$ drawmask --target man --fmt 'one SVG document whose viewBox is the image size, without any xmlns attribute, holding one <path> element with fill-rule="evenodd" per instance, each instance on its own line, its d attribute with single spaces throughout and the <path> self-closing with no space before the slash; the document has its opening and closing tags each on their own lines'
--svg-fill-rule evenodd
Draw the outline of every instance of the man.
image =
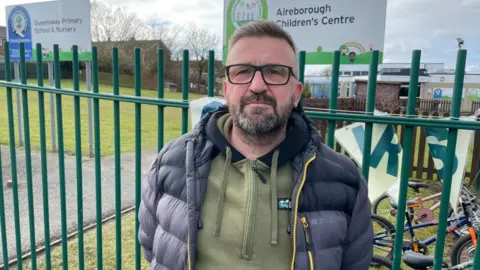
<svg viewBox="0 0 480 270">
<path fill-rule="evenodd" d="M 146 177 L 142 190 L 142 200 L 138 218 L 140 223 L 139 241 L 152 269 L 229 269 L 306 269 L 350 269 L 359 270 L 368 269 L 372 254 L 372 228 L 366 182 L 352 161 L 324 145 L 313 123 L 298 105 L 304 87 L 299 81 L 295 46 L 290 36 L 274 22 L 255 21 L 237 30 L 231 39 L 226 69 L 227 78 L 224 85 L 226 105 L 204 116 L 193 131 L 167 144 L 158 155 Z"/>
</svg>

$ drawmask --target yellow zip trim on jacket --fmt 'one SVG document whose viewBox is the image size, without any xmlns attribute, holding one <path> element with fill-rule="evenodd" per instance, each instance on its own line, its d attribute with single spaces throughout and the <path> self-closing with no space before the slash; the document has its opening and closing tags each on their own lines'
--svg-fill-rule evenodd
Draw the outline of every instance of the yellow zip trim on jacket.
<svg viewBox="0 0 480 270">
<path fill-rule="evenodd" d="M 306 172 L 309 165 L 316 157 L 315 153 L 306 163 L 303 174 L 302 180 L 300 184 L 300 186 L 297 192 L 295 204 L 294 215 L 293 221 L 294 219 L 293 230 L 293 252 L 292 257 L 291 270 L 294 270 L 294 266 L 296 253 L 296 232 L 297 226 L 298 208 L 298 204 L 300 193 L 303 187 L 306 180 Z"/>
</svg>

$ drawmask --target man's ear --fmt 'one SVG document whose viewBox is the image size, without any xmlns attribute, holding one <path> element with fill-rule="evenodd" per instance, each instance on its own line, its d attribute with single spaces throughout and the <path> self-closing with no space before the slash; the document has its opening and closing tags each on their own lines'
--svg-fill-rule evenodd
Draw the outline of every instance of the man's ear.
<svg viewBox="0 0 480 270">
<path fill-rule="evenodd" d="M 298 104 L 300 101 L 303 91 L 304 86 L 301 82 L 297 82 L 296 84 L 295 95 L 295 106 L 298 106 Z"/>
<path fill-rule="evenodd" d="M 223 81 L 223 93 L 226 106 L 227 104 L 228 106 L 228 96 L 227 81 L 225 78 Z"/>
</svg>

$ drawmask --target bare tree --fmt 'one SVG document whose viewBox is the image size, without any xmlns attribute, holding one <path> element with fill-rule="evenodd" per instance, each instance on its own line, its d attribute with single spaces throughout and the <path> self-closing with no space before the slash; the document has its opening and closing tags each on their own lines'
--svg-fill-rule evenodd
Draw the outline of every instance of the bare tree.
<svg viewBox="0 0 480 270">
<path fill-rule="evenodd" d="M 145 37 L 146 31 L 144 23 L 138 18 L 137 14 L 132 12 L 128 12 L 126 7 L 122 6 L 114 8 L 112 5 L 101 2 L 93 1 L 91 4 L 91 10 L 92 38 L 94 42 L 109 41 L 118 42 L 127 41 L 133 39 L 140 39 Z"/>
<path fill-rule="evenodd" d="M 196 67 L 197 69 L 197 78 L 200 83 L 202 80 L 202 76 L 203 72 L 207 69 L 209 51 L 214 49 L 218 44 L 220 39 L 216 34 L 209 31 L 208 29 L 199 27 L 196 24 L 190 23 L 186 28 L 184 39 L 184 47 L 190 51 L 192 57 L 197 63 Z"/>
<path fill-rule="evenodd" d="M 171 57 L 175 57 L 179 56 L 182 49 L 181 41 L 182 37 L 181 33 L 182 33 L 185 26 L 177 24 L 164 20 L 160 18 L 156 15 L 152 15 L 146 19 L 145 23 L 148 33 L 148 39 L 159 40 L 163 42 L 170 52 Z"/>
</svg>

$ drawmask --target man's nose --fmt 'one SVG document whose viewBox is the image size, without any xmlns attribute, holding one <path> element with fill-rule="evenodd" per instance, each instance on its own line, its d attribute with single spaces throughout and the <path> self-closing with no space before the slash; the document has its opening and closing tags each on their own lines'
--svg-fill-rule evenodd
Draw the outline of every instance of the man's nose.
<svg viewBox="0 0 480 270">
<path fill-rule="evenodd" d="M 264 80 L 260 71 L 256 71 L 254 75 L 254 77 L 250 85 L 250 90 L 253 92 L 263 92 L 267 90 L 267 86 Z"/>
</svg>

